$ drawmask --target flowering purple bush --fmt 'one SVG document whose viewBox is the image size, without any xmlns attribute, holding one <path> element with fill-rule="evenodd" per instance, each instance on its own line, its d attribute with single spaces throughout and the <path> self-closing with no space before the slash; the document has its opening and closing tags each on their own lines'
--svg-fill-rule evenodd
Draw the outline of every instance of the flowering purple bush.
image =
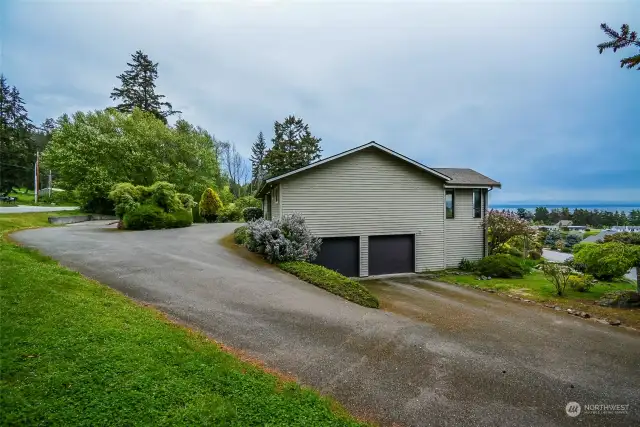
<svg viewBox="0 0 640 427">
<path fill-rule="evenodd" d="M 277 263 L 291 261 L 311 261 L 316 258 L 322 241 L 309 231 L 302 216 L 298 214 L 286 215 L 280 220 L 269 221 L 262 218 L 248 223 L 247 238 L 246 245 L 249 250 L 261 254 L 271 263 Z"/>
</svg>

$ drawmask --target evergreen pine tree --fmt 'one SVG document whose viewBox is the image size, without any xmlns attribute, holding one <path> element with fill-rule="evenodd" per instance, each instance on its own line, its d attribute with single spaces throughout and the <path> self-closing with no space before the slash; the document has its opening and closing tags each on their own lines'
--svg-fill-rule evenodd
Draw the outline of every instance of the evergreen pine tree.
<svg viewBox="0 0 640 427">
<path fill-rule="evenodd" d="M 252 164 L 252 180 L 256 187 L 259 187 L 264 180 L 266 174 L 264 165 L 264 161 L 267 149 L 266 142 L 262 131 L 260 131 L 256 140 L 253 145 L 251 150 L 252 152 L 250 159 Z"/>
<path fill-rule="evenodd" d="M 25 107 L 24 102 L 17 88 L 9 86 L 4 76 L 0 74 L 0 193 L 10 192 L 14 187 L 27 184 L 31 175 L 33 156 L 32 150 L 31 131 L 32 126 Z"/>
<path fill-rule="evenodd" d="M 606 50 L 611 49 L 615 52 L 626 47 L 630 47 L 640 49 L 640 40 L 636 31 L 630 31 L 630 28 L 628 24 L 622 24 L 620 32 L 618 32 L 609 27 L 606 23 L 602 23 L 600 27 L 611 40 L 601 43 L 597 46 L 601 55 Z M 640 53 L 624 58 L 620 60 L 620 67 L 625 67 L 629 69 L 636 67 L 640 71 Z"/>
<path fill-rule="evenodd" d="M 265 167 L 268 176 L 277 176 L 308 165 L 314 161 L 320 159 L 322 151 L 320 145 L 321 139 L 313 136 L 310 131 L 308 125 L 304 123 L 302 119 L 292 115 L 289 116 L 281 123 L 277 121 L 274 124 L 274 131 L 273 146 L 267 153 L 264 160 Z"/>
<path fill-rule="evenodd" d="M 139 50 L 135 54 L 131 55 L 132 59 L 132 63 L 127 63 L 129 69 L 117 76 L 121 83 L 121 88 L 114 88 L 111 94 L 111 99 L 121 102 L 115 108 L 121 112 L 130 113 L 136 107 L 152 113 L 166 124 L 167 122 L 167 116 L 182 112 L 173 110 L 171 103 L 162 101 L 166 96 L 155 93 L 156 86 L 155 81 L 158 77 L 158 63 L 153 63 L 146 54 Z"/>
</svg>

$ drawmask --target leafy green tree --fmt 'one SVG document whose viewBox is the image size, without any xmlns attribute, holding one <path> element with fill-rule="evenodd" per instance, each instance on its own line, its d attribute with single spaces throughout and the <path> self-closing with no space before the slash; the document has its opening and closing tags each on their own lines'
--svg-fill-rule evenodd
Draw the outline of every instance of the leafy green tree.
<svg viewBox="0 0 640 427">
<path fill-rule="evenodd" d="M 267 150 L 266 142 L 262 131 L 260 131 L 256 140 L 251 149 L 252 153 L 250 158 L 252 166 L 252 181 L 257 189 L 259 188 L 266 176 L 264 161 Z"/>
<path fill-rule="evenodd" d="M 139 50 L 132 54 L 132 62 L 128 63 L 129 69 L 116 77 L 121 81 L 121 88 L 114 87 L 111 93 L 111 99 L 120 102 L 115 108 L 121 112 L 128 113 L 132 112 L 135 107 L 151 113 L 166 124 L 168 116 L 182 112 L 173 109 L 171 103 L 164 101 L 165 96 L 156 93 L 156 86 L 155 82 L 158 77 L 158 64 L 151 61 L 147 55 Z"/>
<path fill-rule="evenodd" d="M 10 87 L 4 75 L 0 75 L 0 193 L 10 192 L 14 187 L 26 184 L 32 175 L 35 152 L 32 146 L 31 133 L 32 126 L 24 102 L 16 86 Z"/>
<path fill-rule="evenodd" d="M 612 49 L 615 53 L 618 49 L 622 49 L 628 47 L 634 47 L 640 49 L 640 39 L 638 39 L 637 31 L 630 31 L 630 28 L 628 24 L 622 24 L 620 32 L 618 32 L 609 27 L 606 23 L 602 23 L 600 27 L 611 40 L 601 43 L 597 46 L 601 55 L 605 50 Z M 625 67 L 629 69 L 636 67 L 640 71 L 640 53 L 627 57 L 620 60 L 620 66 L 621 68 Z"/>
<path fill-rule="evenodd" d="M 137 185 L 149 186 L 158 181 L 166 181 L 175 184 L 177 192 L 198 195 L 220 177 L 219 166 L 212 147 L 211 137 L 201 129 L 194 127 L 184 120 L 179 120 L 174 127 L 167 126 L 153 115 L 136 108 L 131 114 L 125 114 L 113 109 L 86 113 L 78 112 L 71 117 L 60 117 L 58 127 L 43 155 L 43 163 L 58 173 L 57 185 L 64 189 L 76 189 L 81 203 L 90 211 L 111 212 L 114 205 L 106 198 L 115 183 L 128 182 Z"/>
<path fill-rule="evenodd" d="M 549 220 L 549 212 L 547 208 L 545 207 L 536 207 L 534 215 L 534 221 L 539 222 L 545 224 L 547 224 Z"/>
<path fill-rule="evenodd" d="M 314 161 L 320 159 L 322 151 L 320 145 L 321 139 L 313 136 L 310 131 L 308 125 L 304 123 L 302 119 L 292 115 L 289 116 L 281 123 L 277 121 L 274 124 L 274 138 L 272 139 L 273 145 L 265 156 L 264 161 L 265 168 L 269 177 L 277 176 L 308 165 Z"/>
<path fill-rule="evenodd" d="M 215 222 L 217 218 L 218 212 L 224 206 L 218 194 L 211 188 L 206 188 L 202 195 L 200 199 L 199 208 L 199 214 L 205 221 L 210 222 Z"/>
</svg>

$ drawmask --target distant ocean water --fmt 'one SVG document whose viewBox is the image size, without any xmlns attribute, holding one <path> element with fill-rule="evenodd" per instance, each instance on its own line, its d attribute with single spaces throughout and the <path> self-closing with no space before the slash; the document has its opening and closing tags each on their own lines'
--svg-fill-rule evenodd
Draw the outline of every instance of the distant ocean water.
<svg viewBox="0 0 640 427">
<path fill-rule="evenodd" d="M 565 207 L 572 211 L 577 208 L 580 209 L 591 210 L 610 211 L 614 212 L 617 211 L 621 212 L 622 211 L 627 213 L 631 211 L 640 209 L 640 203 L 638 204 L 628 203 L 623 205 L 621 204 L 574 204 L 547 204 L 543 203 L 535 204 L 495 204 L 489 203 L 489 208 L 498 209 L 515 210 L 519 208 L 523 208 L 529 210 L 534 211 L 536 207 L 543 206 L 550 210 L 555 208 L 559 209 Z"/>
</svg>

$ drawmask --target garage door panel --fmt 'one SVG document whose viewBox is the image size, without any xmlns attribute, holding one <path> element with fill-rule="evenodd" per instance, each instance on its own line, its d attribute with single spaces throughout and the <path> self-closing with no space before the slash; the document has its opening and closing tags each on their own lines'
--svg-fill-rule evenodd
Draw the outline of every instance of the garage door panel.
<svg viewBox="0 0 640 427">
<path fill-rule="evenodd" d="M 409 273 L 415 271 L 415 240 L 414 235 L 387 235 L 383 236 L 369 236 L 369 274 L 373 275 L 399 273 Z"/>
<path fill-rule="evenodd" d="M 359 276 L 359 259 L 360 255 L 359 244 L 359 237 L 323 238 L 320 253 L 313 263 L 324 266 L 328 268 L 336 271 L 348 277 L 355 277 Z"/>
</svg>

